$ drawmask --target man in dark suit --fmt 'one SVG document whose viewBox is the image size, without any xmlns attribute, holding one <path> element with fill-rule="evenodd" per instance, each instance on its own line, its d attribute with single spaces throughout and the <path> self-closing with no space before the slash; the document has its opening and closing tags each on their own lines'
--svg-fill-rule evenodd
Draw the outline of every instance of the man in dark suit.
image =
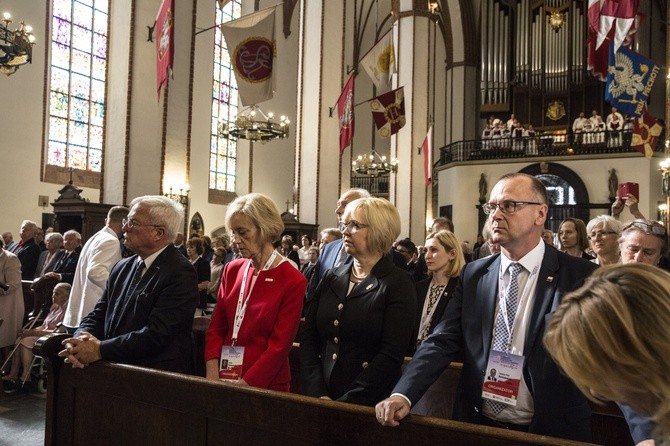
<svg viewBox="0 0 670 446">
<path fill-rule="evenodd" d="M 64 282 L 72 284 L 76 270 L 81 250 L 81 234 L 74 230 L 68 230 L 63 236 L 63 245 L 64 251 L 62 251 L 59 258 L 56 262 L 52 271 L 46 273 L 43 277 L 49 279 L 54 279 L 60 282 Z"/>
<path fill-rule="evenodd" d="M 596 268 L 595 264 L 549 249 L 541 239 L 548 208 L 545 188 L 536 178 L 529 175 L 516 173 L 504 176 L 493 188 L 489 202 L 483 208 L 489 215 L 494 242 L 500 244 L 502 253 L 467 264 L 462 273 L 461 283 L 455 292 L 440 323 L 419 348 L 390 397 L 377 405 L 376 414 L 381 425 L 394 426 L 409 413 L 411 404 L 417 401 L 461 350 L 463 354 L 463 369 L 454 407 L 454 416 L 456 420 L 584 441 L 590 441 L 590 410 L 586 399 L 545 352 L 542 341 L 546 322 L 564 294 L 577 286 Z M 523 363 L 516 405 L 498 403 L 482 397 L 486 372 L 497 365 L 495 358 L 504 355 L 516 355 Z M 510 313 L 511 306 L 517 310 Z"/>
<path fill-rule="evenodd" d="M 14 245 L 11 250 L 19 259 L 21 263 L 22 280 L 33 280 L 41 252 L 41 249 L 34 240 L 34 236 L 37 229 L 36 223 L 28 220 L 24 220 L 20 229 L 20 241 Z"/>
<path fill-rule="evenodd" d="M 75 367 L 82 367 L 101 359 L 184 373 L 192 373 L 192 330 L 193 318 L 198 300 L 197 277 L 192 265 L 172 244 L 178 229 L 182 226 L 184 214 L 182 206 L 163 196 L 146 196 L 137 198 L 131 202 L 131 209 L 123 224 L 125 243 L 136 255 L 120 261 L 113 267 L 102 296 L 91 313 L 84 317 L 73 337 L 64 341 L 65 349 L 59 354 Z"/>
</svg>

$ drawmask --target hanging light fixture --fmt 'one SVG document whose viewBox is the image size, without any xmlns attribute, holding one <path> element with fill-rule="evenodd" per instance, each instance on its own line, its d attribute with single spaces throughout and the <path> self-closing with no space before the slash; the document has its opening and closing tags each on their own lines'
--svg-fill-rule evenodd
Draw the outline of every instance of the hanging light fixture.
<svg viewBox="0 0 670 446">
<path fill-rule="evenodd" d="M 359 156 L 352 163 L 352 172 L 363 175 L 376 176 L 388 175 L 392 172 L 397 172 L 398 165 L 398 161 L 394 158 L 387 162 L 387 156 L 380 156 L 374 149 L 370 152 Z"/>
<path fill-rule="evenodd" d="M 32 32 L 32 27 L 21 21 L 18 29 L 10 31 L 9 26 L 12 22 L 10 13 L 5 12 L 0 23 L 0 73 L 4 74 L 8 76 L 15 73 L 20 66 L 32 62 L 32 47 L 35 43 L 35 38 Z"/>
<path fill-rule="evenodd" d="M 233 124 L 229 124 L 224 121 L 220 121 L 218 125 L 218 132 L 219 136 L 229 139 L 244 139 L 252 141 L 258 141 L 262 143 L 279 138 L 286 138 L 288 135 L 290 122 L 288 118 L 282 115 L 278 121 L 274 121 L 274 114 L 270 112 L 266 114 L 256 105 L 252 105 L 240 111 Z"/>
</svg>

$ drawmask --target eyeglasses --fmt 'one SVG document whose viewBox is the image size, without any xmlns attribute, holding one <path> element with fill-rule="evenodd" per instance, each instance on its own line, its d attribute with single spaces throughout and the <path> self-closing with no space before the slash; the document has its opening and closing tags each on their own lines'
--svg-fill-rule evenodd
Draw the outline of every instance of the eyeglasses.
<svg viewBox="0 0 670 446">
<path fill-rule="evenodd" d="M 638 219 L 631 222 L 622 228 L 622 232 L 634 227 L 639 229 L 646 233 L 656 235 L 663 238 L 667 237 L 666 229 L 664 225 L 655 221 L 647 221 Z"/>
<path fill-rule="evenodd" d="M 342 231 L 346 230 L 347 229 L 352 233 L 356 232 L 362 229 L 369 227 L 369 225 L 358 222 L 354 220 L 352 220 L 347 223 L 343 222 L 342 223 Z"/>
<path fill-rule="evenodd" d="M 592 233 L 589 235 L 589 239 L 594 240 L 598 238 L 604 238 L 609 236 L 612 235 L 618 234 L 617 232 L 609 231 L 605 232 L 596 232 Z"/>
<path fill-rule="evenodd" d="M 142 224 L 138 222 L 134 219 L 123 219 L 122 221 L 122 225 L 129 228 L 144 227 L 144 226 L 153 227 L 163 227 L 163 225 L 146 224 Z"/>
<path fill-rule="evenodd" d="M 482 205 L 482 209 L 486 215 L 490 215 L 494 213 L 499 208 L 503 214 L 512 214 L 516 211 L 518 206 L 525 205 L 540 205 L 544 203 L 517 201 L 506 200 L 498 203 L 487 203 Z"/>
</svg>

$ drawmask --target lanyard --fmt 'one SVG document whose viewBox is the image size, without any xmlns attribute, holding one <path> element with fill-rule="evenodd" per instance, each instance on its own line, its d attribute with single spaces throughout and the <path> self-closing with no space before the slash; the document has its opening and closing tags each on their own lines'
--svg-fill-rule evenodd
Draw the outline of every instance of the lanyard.
<svg viewBox="0 0 670 446">
<path fill-rule="evenodd" d="M 251 259 L 250 259 L 244 272 L 240 289 L 238 300 L 233 327 L 232 340 L 233 347 L 236 343 L 240 328 L 244 319 L 248 302 L 252 290 L 251 288 L 246 298 L 244 296 L 248 274 L 249 271 L 252 265 Z M 263 270 L 268 270 L 273 263 L 277 255 L 277 253 L 274 249 L 272 254 L 262 269 Z"/>
</svg>

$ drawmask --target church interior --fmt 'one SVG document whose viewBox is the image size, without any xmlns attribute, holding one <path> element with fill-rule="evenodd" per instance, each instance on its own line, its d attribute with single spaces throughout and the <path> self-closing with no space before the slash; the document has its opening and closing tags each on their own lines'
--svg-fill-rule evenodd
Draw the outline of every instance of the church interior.
<svg viewBox="0 0 670 446">
<path fill-rule="evenodd" d="M 538 177 L 547 188 L 551 204 L 546 227 L 556 233 L 563 218 L 578 217 L 585 221 L 610 212 L 621 183 L 639 184 L 639 211 L 649 219 L 668 223 L 670 200 L 670 141 L 661 125 L 670 119 L 668 60 L 670 55 L 668 0 L 641 0 L 629 47 L 658 65 L 657 78 L 646 99 L 647 114 L 655 119 L 654 134 L 641 143 L 632 116 L 626 114 L 619 129 L 604 126 L 612 109 L 605 80 L 596 77 L 590 67 L 588 0 L 175 0 L 170 24 L 172 64 L 161 84 L 157 58 L 166 37 L 156 17 L 162 0 L 0 0 L 0 12 L 9 11 L 0 38 L 23 22 L 30 24 L 35 38 L 29 62 L 13 67 L 0 58 L 0 89 L 6 109 L 0 122 L 0 133 L 4 134 L 0 203 L 0 230 L 17 234 L 24 219 L 61 231 L 76 228 L 85 238 L 102 227 L 102 219 L 111 205 L 126 205 L 142 195 L 165 195 L 185 206 L 184 234 L 215 237 L 228 232 L 223 219 L 231 201 L 252 191 L 267 194 L 277 205 L 290 234 L 317 236 L 320 230 L 337 226 L 336 204 L 341 194 L 351 188 L 363 188 L 393 204 L 399 211 L 402 237 L 421 245 L 435 217 L 449 217 L 459 240 L 475 243 L 487 217 L 483 208 L 493 185 L 503 175 L 519 171 Z M 270 88 L 259 102 L 244 101 L 222 25 L 256 12 L 269 10 L 274 17 Z M 386 56 L 387 79 L 375 79 L 363 62 L 386 37 L 394 44 Z M 581 113 L 601 116 L 601 126 L 574 128 Z M 341 99 L 351 78 L 355 81 L 351 90 L 350 116 L 341 117 Z M 189 382 L 178 382 L 178 391 L 186 395 Z M 248 396 L 259 405 L 264 395 Z M 493 137 L 497 124 L 506 129 Z M 388 91 L 398 92 L 388 103 Z"/>
</svg>

